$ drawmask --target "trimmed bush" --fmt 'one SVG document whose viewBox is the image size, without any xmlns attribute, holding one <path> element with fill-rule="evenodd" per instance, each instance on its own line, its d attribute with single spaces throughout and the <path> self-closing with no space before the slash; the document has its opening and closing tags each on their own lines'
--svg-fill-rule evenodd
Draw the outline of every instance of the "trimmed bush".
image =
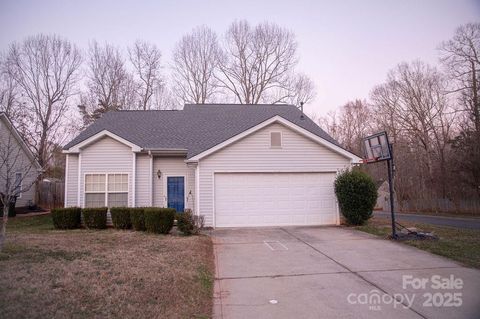
<svg viewBox="0 0 480 319">
<path fill-rule="evenodd" d="M 113 227 L 117 229 L 130 229 L 132 225 L 131 219 L 130 216 L 130 212 L 131 208 L 125 207 L 111 207 L 110 210 L 112 221 Z"/>
<path fill-rule="evenodd" d="M 105 229 L 107 226 L 107 213 L 108 209 L 107 207 L 104 207 L 100 208 L 84 208 L 82 211 L 84 223 L 86 227 L 86 228 L 95 229 Z"/>
<path fill-rule="evenodd" d="M 194 234 L 198 234 L 204 225 L 204 216 L 198 216 L 194 215 L 190 209 L 186 209 L 184 213 L 177 213 L 177 226 L 178 230 L 182 232 L 184 235 L 188 236 Z"/>
<path fill-rule="evenodd" d="M 341 212 L 349 224 L 356 225 L 362 225 L 370 218 L 377 199 L 377 190 L 373 179 L 367 174 L 361 171 L 355 169 L 350 171 L 345 171 L 338 175 L 335 181 L 335 193 L 338 199 Z"/>
<path fill-rule="evenodd" d="M 148 232 L 158 233 L 163 234 L 168 234 L 171 230 L 173 228 L 176 210 L 172 208 L 145 208 L 144 211 L 145 227 Z"/>
<path fill-rule="evenodd" d="M 77 207 L 70 207 L 68 208 L 60 208 L 52 209 L 51 214 L 54 228 L 59 229 L 73 229 L 81 227 L 81 208 Z"/>
<path fill-rule="evenodd" d="M 130 214 L 130 218 L 133 229 L 137 231 L 145 231 L 145 229 L 144 208 L 130 208 L 129 210 Z"/>
</svg>

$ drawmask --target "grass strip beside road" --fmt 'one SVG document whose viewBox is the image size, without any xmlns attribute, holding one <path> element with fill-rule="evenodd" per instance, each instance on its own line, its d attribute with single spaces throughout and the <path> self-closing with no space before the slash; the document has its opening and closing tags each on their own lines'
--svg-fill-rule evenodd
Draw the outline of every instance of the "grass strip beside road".
<svg viewBox="0 0 480 319">
<path fill-rule="evenodd" d="M 432 232 L 440 239 L 436 240 L 409 240 L 401 241 L 402 243 L 413 246 L 426 251 L 449 258 L 471 267 L 480 268 L 480 230 L 470 229 L 465 229 L 408 222 L 401 222 L 402 225 L 409 227 L 415 227 L 421 231 Z M 387 238 L 391 233 L 391 227 L 390 220 L 385 218 L 373 217 L 365 225 L 354 227 L 357 229 L 380 237 Z"/>
</svg>

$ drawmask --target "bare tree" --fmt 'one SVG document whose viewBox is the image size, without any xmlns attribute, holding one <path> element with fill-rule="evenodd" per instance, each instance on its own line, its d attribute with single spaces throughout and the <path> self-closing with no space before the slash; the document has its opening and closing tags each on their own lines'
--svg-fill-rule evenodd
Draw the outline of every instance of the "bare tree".
<svg viewBox="0 0 480 319">
<path fill-rule="evenodd" d="M 205 26 L 200 26 L 195 29 L 189 34 L 185 35 L 177 44 L 173 53 L 173 76 L 179 97 L 185 103 L 192 103 L 203 104 L 212 101 L 217 91 L 217 80 L 215 76 L 220 57 L 220 50 L 216 34 L 209 28 Z"/>
<path fill-rule="evenodd" d="M 379 125 L 387 125 L 387 131 L 392 130 L 395 143 L 405 142 L 411 151 L 412 156 L 411 161 L 422 167 L 418 174 L 422 175 L 421 181 L 425 190 L 441 185 L 442 196 L 446 197 L 446 186 L 445 182 L 446 168 L 446 151 L 452 136 L 452 128 L 455 122 L 455 115 L 445 94 L 446 86 L 444 76 L 434 68 L 419 61 L 410 64 L 402 63 L 389 73 L 386 83 L 375 88 L 372 92 L 371 98 L 373 102 L 375 114 L 378 114 Z M 440 171 L 439 175 L 435 172 L 437 164 Z"/>
<path fill-rule="evenodd" d="M 6 230 L 8 219 L 10 203 L 15 202 L 17 197 L 21 194 L 28 191 L 34 184 L 40 172 L 36 166 L 34 160 L 26 155 L 25 150 L 19 141 L 19 137 L 14 130 L 13 126 L 7 119 L 6 126 L 0 120 L 0 202 L 3 212 L 3 216 L 1 220 L 0 235 L 0 251 L 2 250 L 6 237 Z"/>
<path fill-rule="evenodd" d="M 339 116 L 337 111 L 333 111 L 329 111 L 326 115 L 322 116 L 319 116 L 316 121 L 319 125 L 321 127 L 328 132 L 329 136 L 330 135 L 336 140 L 340 142 L 343 139 L 341 135 L 340 121 Z"/>
<path fill-rule="evenodd" d="M 152 109 L 153 96 L 162 85 L 161 74 L 161 52 L 156 46 L 145 41 L 137 40 L 132 47 L 128 49 L 129 59 L 134 68 L 136 80 L 138 84 L 136 88 L 136 92 L 140 102 L 140 108 L 144 110 Z"/>
<path fill-rule="evenodd" d="M 173 89 L 171 87 L 164 84 L 165 85 L 158 86 L 155 90 L 153 97 L 156 108 L 163 110 L 174 110 L 178 109 L 181 104 L 182 106 L 182 101 L 179 101 L 179 97 L 173 93 Z"/>
<path fill-rule="evenodd" d="M 480 22 L 473 24 L 467 24 L 458 28 L 455 33 L 454 37 L 450 40 L 442 43 L 440 47 L 441 53 L 441 61 L 446 68 L 449 75 L 454 81 L 454 92 L 459 92 L 460 103 L 464 106 L 464 110 L 468 112 L 473 123 L 475 131 L 480 133 Z"/>
<path fill-rule="evenodd" d="M 119 49 L 109 44 L 101 46 L 95 41 L 90 44 L 87 77 L 87 83 L 88 91 L 82 94 L 81 101 L 79 108 L 84 120 L 84 124 L 88 124 L 99 117 L 106 112 L 112 110 L 135 108 L 135 94 L 137 87 L 132 75 L 127 71 L 124 59 Z"/>
<path fill-rule="evenodd" d="M 362 152 L 362 139 L 372 132 L 372 113 L 366 101 L 357 99 L 353 101 L 348 102 L 340 108 L 340 112 L 331 112 L 320 119 L 319 123 L 323 127 L 348 150 L 360 155 Z"/>
<path fill-rule="evenodd" d="M 40 35 L 27 37 L 23 42 L 11 44 L 6 57 L 6 66 L 8 73 L 19 87 L 23 102 L 22 106 L 26 111 L 22 120 L 25 127 L 26 139 L 34 149 L 39 161 L 42 166 L 48 163 L 50 154 L 49 145 L 54 141 L 58 142 L 62 135 L 58 134 L 69 110 L 71 98 L 77 93 L 75 89 L 78 78 L 78 71 L 82 61 L 80 51 L 68 41 L 57 36 Z"/>
<path fill-rule="evenodd" d="M 452 81 L 452 93 L 456 96 L 460 106 L 462 121 L 459 134 L 455 138 L 453 145 L 455 152 L 451 159 L 453 165 L 453 169 L 459 178 L 463 183 L 476 190 L 477 196 L 480 196 L 480 23 L 473 23 L 458 27 L 453 38 L 441 44 L 440 48 L 441 52 L 441 61 Z"/>
<path fill-rule="evenodd" d="M 238 103 L 247 104 L 270 103 L 291 97 L 291 93 L 293 70 L 297 62 L 296 57 L 297 44 L 293 33 L 274 24 L 262 23 L 252 28 L 246 20 L 232 23 L 225 36 L 226 43 L 220 64 L 221 75 L 219 79 L 222 87 L 233 94 Z M 282 96 L 278 91 L 284 92 Z"/>
<path fill-rule="evenodd" d="M 269 95 L 269 103 L 275 104 L 280 103 L 285 103 L 293 105 L 300 106 L 301 102 L 306 103 L 312 102 L 315 98 L 316 94 L 314 82 L 305 74 L 300 73 L 291 75 L 286 83 L 286 87 L 282 89 L 273 90 L 274 94 Z"/>
<path fill-rule="evenodd" d="M 18 85 L 10 74 L 8 68 L 6 68 L 4 61 L 0 61 L 0 112 L 4 112 L 11 119 L 20 119 L 21 115 L 22 108 L 20 106 Z"/>
</svg>

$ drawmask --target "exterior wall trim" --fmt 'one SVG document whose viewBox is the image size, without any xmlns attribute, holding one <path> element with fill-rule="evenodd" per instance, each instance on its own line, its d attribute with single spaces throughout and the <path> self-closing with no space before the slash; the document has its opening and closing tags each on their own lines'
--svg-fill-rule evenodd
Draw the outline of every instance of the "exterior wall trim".
<svg viewBox="0 0 480 319">
<path fill-rule="evenodd" d="M 81 207 L 81 200 L 80 196 L 81 192 L 81 161 L 82 155 L 83 154 L 79 153 L 78 158 L 78 167 L 77 188 L 77 207 Z"/>
<path fill-rule="evenodd" d="M 149 166 L 149 198 L 150 206 L 153 206 L 153 167 L 154 164 L 153 155 L 149 152 L 150 159 L 149 160 L 150 165 Z"/>
<path fill-rule="evenodd" d="M 134 151 L 132 154 L 132 188 L 131 186 L 132 192 L 132 200 L 131 207 L 136 207 L 136 154 Z"/>
<path fill-rule="evenodd" d="M 64 205 L 65 209 L 67 207 L 68 195 L 68 189 L 69 181 L 68 177 L 69 169 L 69 156 L 67 153 L 66 155 L 65 170 L 64 195 Z"/>
<path fill-rule="evenodd" d="M 196 215 L 199 216 L 201 215 L 200 210 L 200 160 L 197 164 L 195 171 L 195 207 Z"/>
</svg>

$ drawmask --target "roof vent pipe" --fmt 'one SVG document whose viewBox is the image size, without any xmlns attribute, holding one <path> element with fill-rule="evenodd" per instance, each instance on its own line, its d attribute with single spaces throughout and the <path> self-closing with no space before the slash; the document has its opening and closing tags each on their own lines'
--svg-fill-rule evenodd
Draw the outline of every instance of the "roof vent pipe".
<svg viewBox="0 0 480 319">
<path fill-rule="evenodd" d="M 301 114 L 300 119 L 303 120 L 304 118 L 304 112 L 303 110 L 304 102 L 300 102 L 300 106 Z"/>
</svg>

